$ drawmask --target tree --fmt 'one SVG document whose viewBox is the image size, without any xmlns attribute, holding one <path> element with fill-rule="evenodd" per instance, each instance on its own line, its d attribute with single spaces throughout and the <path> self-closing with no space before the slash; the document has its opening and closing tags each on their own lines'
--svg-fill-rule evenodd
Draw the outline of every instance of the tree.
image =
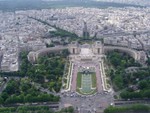
<svg viewBox="0 0 150 113">
<path fill-rule="evenodd" d="M 71 105 L 69 108 L 68 106 L 68 111 L 69 113 L 73 113 L 74 111 L 74 109 Z"/>
<path fill-rule="evenodd" d="M 139 88 L 142 89 L 148 88 L 149 84 L 150 83 L 145 80 L 141 81 L 139 84 Z"/>
<path fill-rule="evenodd" d="M 3 91 L 6 92 L 9 94 L 12 94 L 18 92 L 19 88 L 19 82 L 14 80 L 11 80 L 7 85 L 5 90 Z"/>
<path fill-rule="evenodd" d="M 150 66 L 150 58 L 147 58 L 149 59 L 145 62 L 149 65 L 147 66 Z"/>
<path fill-rule="evenodd" d="M 3 104 L 4 102 L 4 100 L 1 96 L 0 98 L 0 104 Z"/>
<path fill-rule="evenodd" d="M 64 56 L 65 58 L 70 54 L 68 50 L 69 49 L 66 49 L 62 51 L 63 58 Z"/>
<path fill-rule="evenodd" d="M 31 84 L 27 83 L 21 83 L 21 87 L 20 85 L 22 91 L 25 92 L 27 92 L 28 89 L 31 88 Z"/>
<path fill-rule="evenodd" d="M 7 92 L 2 92 L 1 97 L 3 98 L 4 102 L 9 96 Z"/>
<path fill-rule="evenodd" d="M 123 77 L 122 79 L 121 75 L 115 75 L 115 79 L 114 77 L 113 81 L 118 88 L 121 89 L 123 88 Z"/>
</svg>

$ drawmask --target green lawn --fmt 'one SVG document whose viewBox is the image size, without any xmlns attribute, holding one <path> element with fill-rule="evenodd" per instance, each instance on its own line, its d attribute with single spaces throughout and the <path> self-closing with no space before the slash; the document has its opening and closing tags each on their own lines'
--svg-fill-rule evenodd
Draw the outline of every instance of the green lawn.
<svg viewBox="0 0 150 113">
<path fill-rule="evenodd" d="M 77 88 L 81 88 L 81 86 L 82 74 L 79 72 L 77 76 Z"/>
<path fill-rule="evenodd" d="M 92 74 L 92 87 L 95 88 L 96 86 L 96 73 L 94 71 Z"/>
</svg>

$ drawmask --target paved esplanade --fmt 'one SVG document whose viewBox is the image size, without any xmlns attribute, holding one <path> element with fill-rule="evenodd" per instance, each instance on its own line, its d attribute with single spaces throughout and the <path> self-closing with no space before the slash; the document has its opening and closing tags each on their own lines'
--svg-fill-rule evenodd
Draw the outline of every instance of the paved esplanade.
<svg viewBox="0 0 150 113">
<path fill-rule="evenodd" d="M 99 63 L 101 63 L 97 60 L 98 61 L 93 61 L 92 58 L 95 57 L 94 53 L 93 53 L 91 48 L 87 47 L 82 47 L 79 54 L 78 55 L 74 55 L 76 59 L 76 57 L 78 57 L 82 59 L 83 60 L 79 60 L 79 61 L 75 59 L 74 59 L 73 63 L 72 78 L 71 83 L 72 81 L 71 86 L 71 91 L 72 91 L 76 92 L 77 84 L 77 78 L 78 70 L 82 67 L 86 68 L 91 67 L 93 67 L 95 69 L 96 77 L 96 84 L 97 90 L 99 93 L 103 91 L 102 78 L 101 76 Z"/>
<path fill-rule="evenodd" d="M 78 64 L 75 63 L 73 69 L 72 74 L 72 78 L 71 83 L 72 81 L 71 86 L 71 90 L 75 92 L 76 92 L 76 83 L 78 70 Z"/>
<path fill-rule="evenodd" d="M 101 75 L 99 70 L 100 70 L 99 64 L 95 62 L 85 63 L 87 62 L 81 62 L 79 63 L 74 63 L 73 73 L 72 84 L 71 90 L 74 91 L 76 91 L 76 82 L 77 78 L 78 68 L 83 67 L 94 67 L 95 68 L 96 76 L 97 90 L 98 92 L 102 92 L 103 89 L 102 84 L 102 80 Z"/>
<path fill-rule="evenodd" d="M 77 62 L 79 63 L 75 62 L 74 64 L 73 73 L 72 84 L 71 91 L 74 91 L 75 93 L 76 89 L 76 85 L 77 77 L 78 69 L 81 67 L 94 67 L 95 68 L 96 76 L 97 82 L 96 80 L 97 86 L 97 90 L 98 92 L 102 92 L 103 90 L 102 84 L 102 80 L 101 75 L 99 70 L 100 70 L 99 64 L 95 62 Z"/>
</svg>

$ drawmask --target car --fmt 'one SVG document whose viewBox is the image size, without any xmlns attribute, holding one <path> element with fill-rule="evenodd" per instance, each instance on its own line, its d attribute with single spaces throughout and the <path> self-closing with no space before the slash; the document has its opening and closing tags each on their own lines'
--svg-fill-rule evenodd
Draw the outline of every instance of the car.
<svg viewBox="0 0 150 113">
<path fill-rule="evenodd" d="M 37 105 L 39 103 L 32 103 L 32 105 Z"/>
</svg>

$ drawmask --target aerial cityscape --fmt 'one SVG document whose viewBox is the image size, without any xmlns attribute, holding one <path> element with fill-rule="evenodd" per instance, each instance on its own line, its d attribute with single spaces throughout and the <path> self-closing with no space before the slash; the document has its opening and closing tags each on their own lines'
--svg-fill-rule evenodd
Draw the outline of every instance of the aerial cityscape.
<svg viewBox="0 0 150 113">
<path fill-rule="evenodd" d="M 118 7 L 110 7 L 103 8 L 95 7 L 73 6 L 67 6 L 38 9 L 30 8 L 25 9 L 15 8 L 12 12 L 10 7 L 5 11 L 0 9 L 0 91 L 0 113 L 81 113 L 150 113 L 150 53 L 150 12 L 149 1 L 124 0 L 120 1 L 114 0 L 94 0 L 97 2 L 113 2 L 121 4 L 133 4 L 137 6 Z M 55 1 L 43 0 L 45 3 L 50 3 Z"/>
</svg>

